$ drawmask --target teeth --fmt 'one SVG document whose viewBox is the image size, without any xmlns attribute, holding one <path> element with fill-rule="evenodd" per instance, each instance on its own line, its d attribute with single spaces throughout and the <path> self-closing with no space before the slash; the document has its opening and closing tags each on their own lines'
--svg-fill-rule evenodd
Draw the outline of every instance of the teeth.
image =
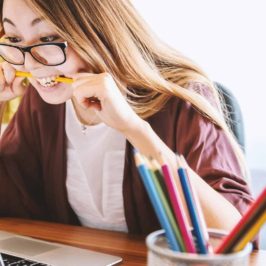
<svg viewBox="0 0 266 266">
<path fill-rule="evenodd" d="M 50 77 L 36 79 L 42 86 L 47 87 L 51 87 L 56 85 L 57 84 L 59 83 L 55 80 L 56 78 L 56 76 L 52 76 Z"/>
</svg>

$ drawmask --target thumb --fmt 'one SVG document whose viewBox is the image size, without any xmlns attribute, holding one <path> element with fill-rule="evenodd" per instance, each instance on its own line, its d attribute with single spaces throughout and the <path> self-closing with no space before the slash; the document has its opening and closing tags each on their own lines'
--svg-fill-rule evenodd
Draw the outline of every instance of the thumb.
<svg viewBox="0 0 266 266">
<path fill-rule="evenodd" d="M 13 81 L 15 78 L 16 71 L 9 63 L 5 62 L 2 65 L 3 73 L 5 77 L 6 83 L 10 85 Z"/>
<path fill-rule="evenodd" d="M 21 77 L 16 77 L 11 86 L 12 91 L 13 89 L 14 95 L 19 96 L 23 95 L 28 87 L 29 87 L 29 83 L 28 79 Z"/>
</svg>

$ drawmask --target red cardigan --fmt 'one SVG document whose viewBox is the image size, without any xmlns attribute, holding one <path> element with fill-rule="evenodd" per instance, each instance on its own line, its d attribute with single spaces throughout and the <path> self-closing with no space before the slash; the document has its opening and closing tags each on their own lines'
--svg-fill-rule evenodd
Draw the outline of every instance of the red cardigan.
<svg viewBox="0 0 266 266">
<path fill-rule="evenodd" d="M 68 201 L 66 187 L 66 162 L 65 104 L 53 105 L 45 103 L 34 89 L 30 88 L 24 96 L 18 111 L 4 133 L 0 141 L 0 216 L 10 216 L 44 220 L 63 223 L 80 224 Z M 158 135 L 173 151 L 184 155 L 191 167 L 211 186 L 225 197 L 243 214 L 252 201 L 247 184 L 241 176 L 239 165 L 230 145 L 223 131 L 201 115 L 191 105 L 173 96 L 160 111 L 147 120 Z M 132 146 L 127 141 L 123 185 L 123 195 L 126 221 L 130 233 L 141 234 L 146 234 L 159 228 L 159 225 L 134 163 L 132 150 Z"/>
</svg>

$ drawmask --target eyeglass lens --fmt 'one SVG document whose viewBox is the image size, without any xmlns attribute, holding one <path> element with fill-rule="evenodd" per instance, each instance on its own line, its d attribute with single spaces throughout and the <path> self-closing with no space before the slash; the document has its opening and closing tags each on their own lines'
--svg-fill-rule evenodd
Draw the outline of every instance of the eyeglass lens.
<svg viewBox="0 0 266 266">
<path fill-rule="evenodd" d="M 45 65 L 57 65 L 63 63 L 65 59 L 65 56 L 63 51 L 59 46 L 49 44 L 51 45 L 46 45 L 36 46 L 31 48 L 31 54 L 36 60 Z M 22 51 L 18 48 L 9 46 L 0 46 L 0 55 L 7 61 L 12 64 L 17 64 L 21 65 L 24 64 L 24 55 Z"/>
</svg>

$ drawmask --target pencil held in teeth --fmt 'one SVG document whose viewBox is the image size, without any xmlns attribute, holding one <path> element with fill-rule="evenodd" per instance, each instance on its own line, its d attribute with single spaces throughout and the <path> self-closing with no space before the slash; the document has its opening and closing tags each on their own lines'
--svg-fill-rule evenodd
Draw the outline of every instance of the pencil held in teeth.
<svg viewBox="0 0 266 266">
<path fill-rule="evenodd" d="M 57 78 L 56 76 L 54 80 L 51 84 L 51 81 L 49 82 L 50 84 L 45 84 L 46 86 L 50 86 L 54 85 L 54 82 L 57 82 L 71 84 L 75 81 L 71 78 L 63 77 L 58 76 Z M 91 97 L 87 99 L 88 106 L 92 107 L 92 106 L 99 110 L 101 110 L 101 105 L 99 99 L 95 97 Z M 16 75 L 17 77 L 21 77 L 32 78 L 33 76 L 32 74 L 28 72 L 16 71 Z"/>
<path fill-rule="evenodd" d="M 72 78 L 62 77 L 59 76 L 55 78 L 56 83 L 57 82 L 66 83 L 70 84 L 73 83 L 73 79 Z M 16 71 L 16 76 L 19 77 L 25 77 L 30 78 L 34 76 L 32 74 L 28 72 Z"/>
</svg>

